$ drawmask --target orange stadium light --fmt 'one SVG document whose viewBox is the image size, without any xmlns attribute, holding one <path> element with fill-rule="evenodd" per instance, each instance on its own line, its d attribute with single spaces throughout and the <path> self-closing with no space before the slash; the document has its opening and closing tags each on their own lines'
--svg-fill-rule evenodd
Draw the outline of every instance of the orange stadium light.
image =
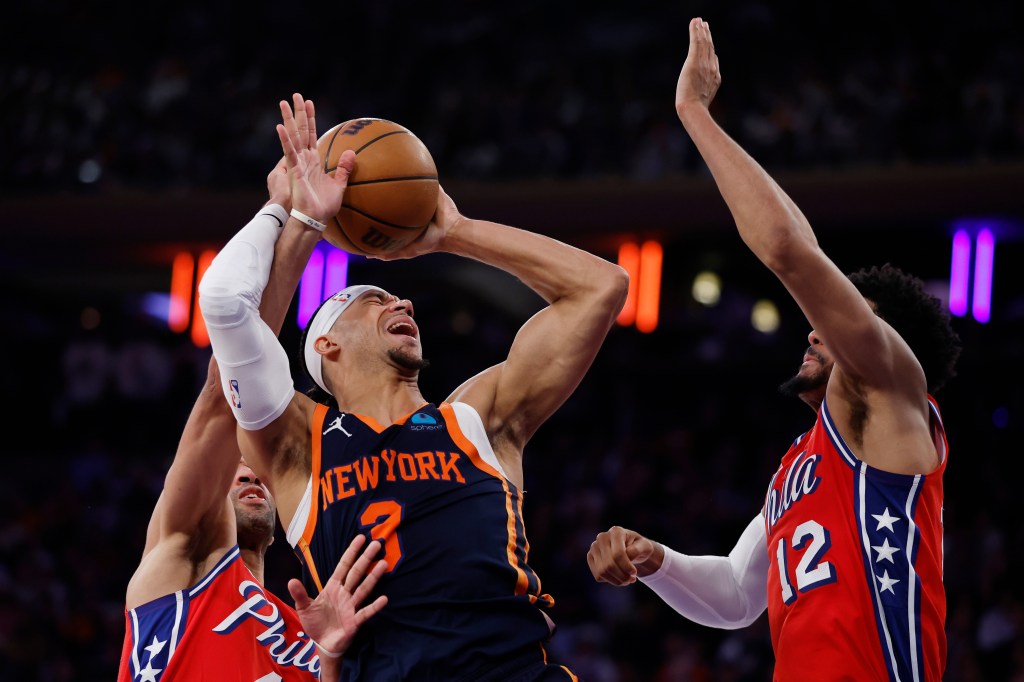
<svg viewBox="0 0 1024 682">
<path fill-rule="evenodd" d="M 661 277 L 663 258 L 663 248 L 659 242 L 651 240 L 645 242 L 640 249 L 640 275 L 637 300 L 636 319 L 636 328 L 643 333 L 651 333 L 658 327 Z"/>
<path fill-rule="evenodd" d="M 627 242 L 620 246 L 618 254 L 618 265 L 627 271 L 629 278 L 629 283 L 626 301 L 616 320 L 620 326 L 632 326 L 636 319 L 639 275 L 640 271 L 640 250 L 637 244 L 632 242 Z"/>
<path fill-rule="evenodd" d="M 201 348 L 209 347 L 209 337 L 202 314 L 194 314 L 191 332 L 191 339 L 195 346 Z M 194 305 L 198 306 L 198 288 L 203 276 L 216 255 L 216 251 L 208 250 L 200 254 L 197 273 L 192 301 Z"/>
<path fill-rule="evenodd" d="M 191 294 L 195 264 L 193 256 L 189 253 L 183 251 L 178 253 L 173 260 L 167 321 L 170 329 L 176 333 L 181 333 L 188 329 L 191 309 Z"/>
</svg>

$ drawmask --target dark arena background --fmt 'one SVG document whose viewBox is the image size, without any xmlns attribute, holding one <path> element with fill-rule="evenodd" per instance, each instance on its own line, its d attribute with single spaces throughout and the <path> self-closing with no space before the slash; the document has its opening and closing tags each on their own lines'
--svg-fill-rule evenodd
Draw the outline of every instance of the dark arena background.
<svg viewBox="0 0 1024 682">
<path fill-rule="evenodd" d="M 957 375 L 939 395 L 951 444 L 944 515 L 949 681 L 1024 681 L 1024 539 L 1019 458 L 1024 434 L 1024 4 L 1009 2 L 952 3 L 630 2 L 404 3 L 199 3 L 111 5 L 50 0 L 8 9 L 0 77 L 0 172 L 3 465 L 0 488 L 0 680 L 115 680 L 124 629 L 124 591 L 141 555 L 147 522 L 211 353 L 190 322 L 168 316 L 174 262 L 201 263 L 250 218 L 266 199 L 266 176 L 280 156 L 277 102 L 298 91 L 317 102 L 320 131 L 361 115 L 393 119 L 418 134 L 434 155 L 442 184 L 464 213 L 542 232 L 614 260 L 634 246 L 660 244 L 662 256 L 655 328 L 616 324 L 582 386 L 528 445 L 525 461 L 530 562 L 555 600 L 552 651 L 590 682 L 769 680 L 772 658 L 766 615 L 745 631 L 716 631 L 687 622 L 641 585 L 618 589 L 593 582 L 585 555 L 596 534 L 614 524 L 631 527 L 689 554 L 726 554 L 762 502 L 764 489 L 788 443 L 813 423 L 809 409 L 775 390 L 800 364 L 809 327 L 780 284 L 741 243 L 722 200 L 673 111 L 674 87 L 687 50 L 687 21 L 699 15 L 711 23 L 724 77 L 713 114 L 803 208 L 827 253 L 846 271 L 889 261 L 925 279 L 935 295 L 953 304 L 964 347 Z M 465 377 L 502 359 L 516 330 L 541 304 L 533 293 L 498 272 L 461 259 L 432 255 L 406 261 L 348 260 L 349 282 L 372 281 L 413 300 L 430 368 L 421 376 L 425 397 L 439 401 Z M 281 532 L 268 554 L 268 587 L 282 597 L 298 566 Z M 298 348 L 298 295 L 282 336 L 287 349 Z"/>
</svg>

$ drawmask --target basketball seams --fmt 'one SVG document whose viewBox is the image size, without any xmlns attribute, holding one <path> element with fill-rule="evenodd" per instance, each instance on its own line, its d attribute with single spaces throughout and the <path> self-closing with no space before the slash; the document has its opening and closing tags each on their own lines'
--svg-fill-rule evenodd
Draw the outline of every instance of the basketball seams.
<svg viewBox="0 0 1024 682">
<path fill-rule="evenodd" d="M 327 146 L 326 152 L 324 155 L 324 169 L 325 173 L 333 173 L 337 168 L 337 166 L 330 168 L 328 166 L 329 161 L 331 158 L 331 151 L 335 141 L 344 128 L 339 126 L 334 132 Z"/>
<path fill-rule="evenodd" d="M 375 255 L 374 254 L 359 247 L 345 231 L 339 220 L 338 220 L 336 216 L 331 218 L 332 221 L 335 227 L 337 227 L 337 231 L 346 242 L 357 252 L 369 256 Z"/>
<path fill-rule="evenodd" d="M 397 176 L 358 181 L 359 182 L 351 182 L 347 185 L 351 187 L 358 186 L 363 186 L 375 184 L 403 181 L 418 181 L 423 180 L 430 181 L 434 181 L 438 179 L 438 175 L 421 175 L 419 176 Z"/>
<path fill-rule="evenodd" d="M 410 231 L 414 231 L 423 229 L 424 225 L 412 226 L 408 226 L 391 223 L 383 220 L 371 214 L 349 205 L 343 203 L 342 207 L 352 212 L 363 216 L 376 224 L 399 230 Z"/>
<path fill-rule="evenodd" d="M 407 130 L 392 130 L 384 133 L 368 141 L 354 151 L 357 156 L 361 152 L 370 146 L 382 139 L 398 134 L 407 134 L 411 135 L 411 132 Z M 329 168 L 327 164 L 331 157 L 331 149 L 338 135 L 342 133 L 345 128 L 339 128 L 332 137 L 327 149 L 325 156 L 325 172 L 330 173 L 335 171 L 337 167 Z M 436 179 L 435 177 L 429 179 Z"/>
<path fill-rule="evenodd" d="M 379 135 L 379 136 L 368 141 L 356 150 L 354 151 L 357 155 L 368 147 L 382 139 L 397 134 L 412 134 L 407 130 L 395 130 Z"/>
<path fill-rule="evenodd" d="M 426 187 L 438 188 L 439 177 L 431 159 L 421 140 L 404 126 L 380 118 L 358 118 L 338 126 L 321 138 L 318 146 L 322 150 L 324 173 L 334 174 L 339 168 L 337 161 L 346 149 L 352 149 L 371 178 L 363 179 L 349 178 L 348 187 L 358 191 L 345 193 L 344 201 L 337 214 L 331 217 L 330 227 L 323 236 L 327 241 L 344 250 L 372 257 L 399 249 L 420 235 L 430 223 L 430 217 L 420 224 L 429 204 L 431 218 L 436 207 L 436 201 Z M 378 177 L 382 173 L 391 173 L 390 177 Z M 383 123 L 385 128 L 377 128 L 377 123 Z M 409 137 L 392 137 L 403 133 Z M 358 167 L 353 176 L 360 175 Z M 383 139 L 385 143 L 373 147 Z"/>
</svg>

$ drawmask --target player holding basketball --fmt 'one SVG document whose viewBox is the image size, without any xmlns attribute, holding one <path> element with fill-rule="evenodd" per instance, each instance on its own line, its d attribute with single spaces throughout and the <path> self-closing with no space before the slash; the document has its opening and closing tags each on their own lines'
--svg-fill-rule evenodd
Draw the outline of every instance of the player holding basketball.
<svg viewBox="0 0 1024 682">
<path fill-rule="evenodd" d="M 344 651 L 356 629 L 386 603 L 384 596 L 358 609 L 385 569 L 383 562 L 370 569 L 381 543 L 370 543 L 362 552 L 363 538 L 354 541 L 338 564 L 328 589 L 313 603 L 297 580 L 288 584 L 299 613 L 263 587 L 265 552 L 273 540 L 276 523 L 274 500 L 265 484 L 240 458 L 235 421 L 221 394 L 218 364 L 211 360 L 206 383 L 190 414 L 149 525 L 142 559 L 126 590 L 126 626 L 118 682 L 188 680 L 284 680 L 308 682 L 319 678 L 322 666 L 325 679 L 337 679 L 341 662 L 330 656 Z M 240 233 L 247 242 L 262 244 L 266 257 L 248 262 L 272 278 L 263 300 L 263 316 L 276 331 L 281 327 L 304 260 L 298 261 L 302 230 L 290 225 L 282 234 L 290 203 L 289 185 L 283 162 L 267 177 L 271 199 Z M 316 641 L 324 647 L 318 656 Z M 271 277 L 271 257 L 276 258 Z"/>
<path fill-rule="evenodd" d="M 529 548 L 523 524 L 523 452 L 532 435 L 569 397 L 590 366 L 625 300 L 628 278 L 619 266 L 547 237 L 503 225 L 465 218 L 442 190 L 434 217 L 424 235 L 386 260 L 444 251 L 500 268 L 521 280 L 549 303 L 520 328 L 506 360 L 467 379 L 441 403 L 428 403 L 419 391 L 418 376 L 425 363 L 412 303 L 371 285 L 352 286 L 328 299 L 312 317 L 303 340 L 303 364 L 318 387 L 331 395 L 337 407 L 319 403 L 295 390 L 286 353 L 256 311 L 263 281 L 241 267 L 249 255 L 228 245 L 210 266 L 199 293 L 215 356 L 224 368 L 224 387 L 239 425 L 242 449 L 260 470 L 279 503 L 279 515 L 304 566 L 304 581 L 315 592 L 345 546 L 360 533 L 383 541 L 388 569 L 378 585 L 389 604 L 359 631 L 343 662 L 345 680 L 575 680 L 568 669 L 548 662 L 543 645 L 555 629 L 546 612 L 553 602 L 527 561 Z M 296 93 L 293 108 L 281 102 L 284 123 L 278 129 L 293 182 L 293 207 L 303 225 L 323 223 L 338 211 L 344 188 L 321 168 L 311 107 Z M 310 251 L 321 233 L 308 226 Z M 339 162 L 351 166 L 354 156 L 348 152 Z"/>
<path fill-rule="evenodd" d="M 599 534 L 587 557 L 596 580 L 622 586 L 640 579 L 683 616 L 711 627 L 738 628 L 752 624 L 767 608 L 776 660 L 774 679 L 786 682 L 840 680 L 941 680 L 945 665 L 945 599 L 942 571 L 942 511 L 947 442 L 938 407 L 931 395 L 952 375 L 960 344 L 939 301 L 924 292 L 919 281 L 887 266 L 845 276 L 821 250 L 805 217 L 778 185 L 715 123 L 708 108 L 720 84 L 718 63 L 707 22 L 694 18 L 689 25 L 689 50 L 678 81 L 675 104 L 679 117 L 705 160 L 731 212 L 744 242 L 782 281 L 813 327 L 799 373 L 781 387 L 784 393 L 798 396 L 817 413 L 815 425 L 792 444 L 769 484 L 765 502 L 728 557 L 686 556 L 621 526 Z"/>
</svg>

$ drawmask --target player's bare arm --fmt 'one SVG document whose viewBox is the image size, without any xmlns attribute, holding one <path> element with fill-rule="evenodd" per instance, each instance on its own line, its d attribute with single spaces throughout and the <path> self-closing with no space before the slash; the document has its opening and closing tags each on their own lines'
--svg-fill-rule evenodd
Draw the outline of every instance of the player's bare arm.
<svg viewBox="0 0 1024 682">
<path fill-rule="evenodd" d="M 909 473 L 926 473 L 938 464 L 929 429 L 925 378 L 921 367 L 907 345 L 872 309 L 849 279 L 821 249 L 806 217 L 766 171 L 717 125 L 710 112 L 710 104 L 722 80 L 709 25 L 698 18 L 689 22 L 690 48 L 677 84 L 676 107 L 679 118 L 702 154 L 734 218 L 741 238 L 759 259 L 774 272 L 798 304 L 822 342 L 826 345 L 837 365 L 826 398 L 845 438 L 862 446 L 857 454 L 866 462 L 888 470 Z M 866 421 L 853 427 L 850 420 L 867 413 Z"/>
<path fill-rule="evenodd" d="M 219 368 L 215 360 L 211 358 L 206 381 L 186 422 L 174 460 L 165 479 L 165 484 L 150 521 L 142 562 L 128 586 L 126 605 L 131 608 L 191 584 L 207 570 L 207 561 L 217 559 L 236 542 L 234 511 L 225 497 L 241 457 L 236 435 L 236 422 L 224 399 Z M 260 313 L 275 333 L 279 333 L 298 279 L 278 276 L 270 281 Z M 269 199 L 264 207 L 276 205 L 288 210 L 290 206 L 290 190 L 283 159 L 267 177 Z M 298 255 L 293 249 L 275 253 L 282 263 L 293 262 Z M 278 221 L 283 217 L 267 215 L 261 219 Z"/>
<path fill-rule="evenodd" d="M 445 237 L 440 248 L 506 270 L 536 292 L 549 304 L 525 323 L 515 337 L 506 361 L 482 372 L 458 388 L 448 399 L 470 403 L 480 414 L 500 461 L 517 485 L 521 485 L 522 449 L 540 425 L 558 409 L 577 387 L 593 361 L 624 302 L 629 277 L 618 265 L 546 236 L 487 221 L 459 217 Z"/>
<path fill-rule="evenodd" d="M 237 406 L 235 415 L 241 426 L 238 437 L 243 452 L 264 475 L 278 502 L 281 519 L 287 524 L 299 502 L 310 472 L 310 428 L 315 402 L 293 388 L 287 352 L 256 325 L 244 332 L 233 331 L 233 341 L 214 339 L 214 353 L 232 352 L 239 365 L 247 364 L 248 384 L 267 403 L 259 416 L 269 413 L 272 417 L 247 423 Z M 354 153 L 343 154 L 336 172 L 329 177 L 321 166 L 316 145 L 315 107 L 296 92 L 290 105 L 285 101 L 279 102 L 283 121 L 276 127 L 284 156 L 285 176 L 288 182 L 292 209 L 305 215 L 321 218 L 338 211 L 354 160 Z M 287 258 L 276 258 L 267 278 L 293 285 L 291 292 L 321 234 L 290 214 L 286 218 L 281 247 Z M 253 282 L 242 284 L 252 289 L 239 294 L 244 301 L 262 294 L 258 275 Z M 220 267 L 225 288 L 238 287 L 230 278 L 236 278 L 237 267 Z M 279 397 L 287 389 L 290 400 L 282 408 Z M 261 348 L 264 352 L 258 356 L 247 348 Z"/>
</svg>

